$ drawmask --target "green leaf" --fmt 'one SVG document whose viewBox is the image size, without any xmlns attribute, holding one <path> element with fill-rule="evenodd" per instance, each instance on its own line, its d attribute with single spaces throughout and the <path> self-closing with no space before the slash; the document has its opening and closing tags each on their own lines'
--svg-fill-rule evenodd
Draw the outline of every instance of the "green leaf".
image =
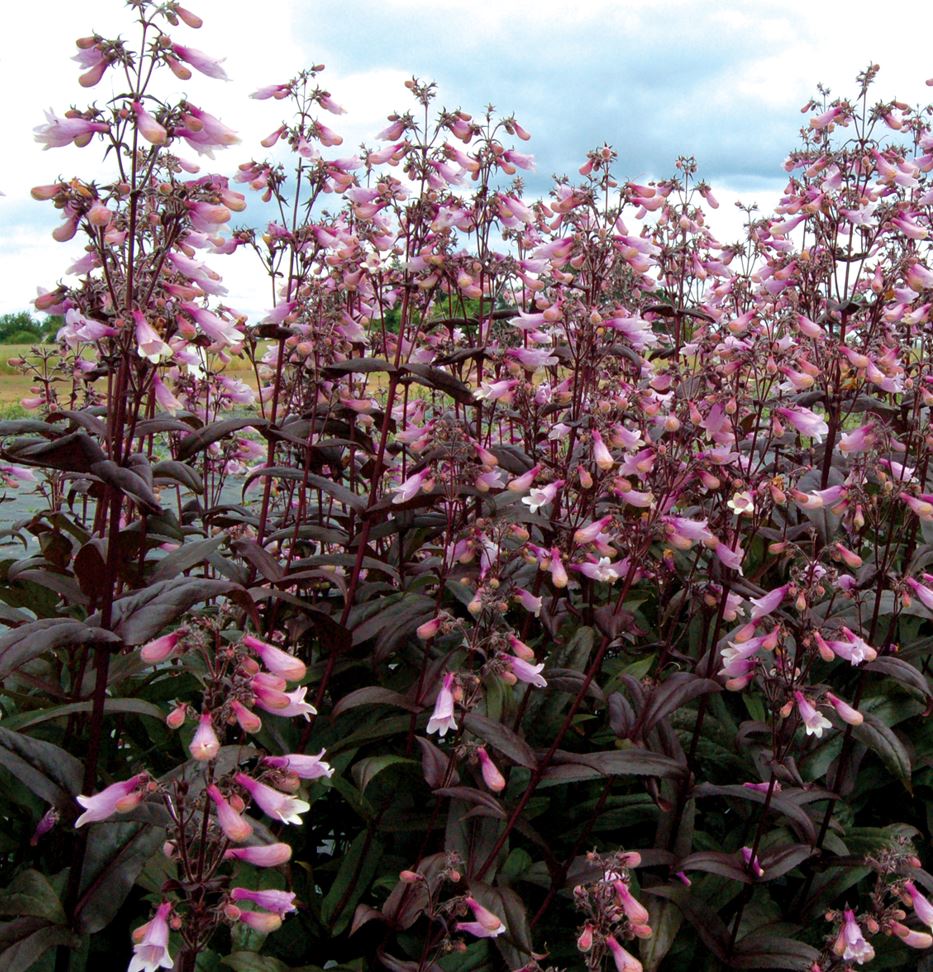
<svg viewBox="0 0 933 972">
<path fill-rule="evenodd" d="M 868 748 L 877 754 L 887 769 L 900 780 L 907 790 L 911 792 L 911 760 L 906 748 L 894 731 L 873 713 L 863 712 L 864 720 L 860 725 L 853 728 L 853 735 Z"/>
<path fill-rule="evenodd" d="M 252 427 L 261 430 L 269 424 L 267 420 L 258 416 L 230 418 L 210 423 L 182 439 L 177 451 L 177 459 L 184 461 L 215 442 L 225 438 L 232 433 L 248 427 Z"/>
<path fill-rule="evenodd" d="M 66 916 L 58 895 L 46 876 L 38 871 L 30 869 L 18 874 L 0 897 L 0 915 L 27 916 L 42 918 L 56 924 L 66 924 Z"/>
<path fill-rule="evenodd" d="M 5 972 L 30 972 L 35 969 L 40 958 L 51 949 L 61 945 L 74 949 L 79 947 L 80 940 L 69 928 L 58 925 L 43 925 L 36 929 L 32 923 L 22 919 L 21 923 L 25 926 L 23 936 L 14 938 L 0 953 L 0 964 Z"/>
<path fill-rule="evenodd" d="M 18 731 L 49 721 L 76 713 L 88 713 L 92 711 L 93 705 L 92 701 L 83 701 L 44 708 L 9 717 L 0 722 L 0 728 Z M 165 714 L 161 708 L 142 699 L 126 698 L 107 698 L 104 703 L 104 713 L 128 713 L 150 717 L 163 722 Z"/>
<path fill-rule="evenodd" d="M 81 881 L 80 896 L 75 909 L 78 930 L 85 934 L 92 934 L 100 931 L 112 921 L 130 892 L 144 866 L 154 854 L 159 852 L 165 837 L 165 828 L 154 824 L 114 820 L 108 820 L 90 825 Z"/>
<path fill-rule="evenodd" d="M 405 765 L 418 768 L 418 764 L 416 760 L 400 756 L 386 754 L 367 757 L 354 764 L 352 768 L 352 775 L 361 793 L 365 792 L 366 788 L 373 779 L 391 766 Z"/>
<path fill-rule="evenodd" d="M 0 680 L 31 660 L 59 647 L 74 647 L 86 644 L 119 644 L 121 640 L 118 635 L 94 625 L 91 621 L 85 622 L 59 618 L 43 618 L 18 627 L 0 637 Z"/>
<path fill-rule="evenodd" d="M 497 750 L 519 765 L 531 769 L 536 767 L 537 761 L 533 750 L 523 738 L 501 723 L 474 712 L 464 715 L 463 724 L 469 731 L 483 739 Z"/>
<path fill-rule="evenodd" d="M 31 791 L 42 800 L 59 808 L 73 805 L 73 799 L 80 791 L 84 772 L 82 763 L 69 753 L 54 744 L 0 727 L 0 763 Z"/>
<path fill-rule="evenodd" d="M 342 860 L 333 884 L 323 900 L 321 907 L 321 919 L 328 926 L 333 936 L 340 935 L 350 922 L 356 905 L 366 891 L 377 870 L 382 854 L 382 846 L 367 832 L 361 832 L 356 836 Z"/>
</svg>

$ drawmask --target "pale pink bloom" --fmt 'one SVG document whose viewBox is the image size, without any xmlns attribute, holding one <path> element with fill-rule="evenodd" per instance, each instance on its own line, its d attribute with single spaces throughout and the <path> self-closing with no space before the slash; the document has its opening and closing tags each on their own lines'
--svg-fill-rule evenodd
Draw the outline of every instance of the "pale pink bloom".
<svg viewBox="0 0 933 972">
<path fill-rule="evenodd" d="M 274 710 L 273 714 L 283 717 L 292 717 L 303 716 L 306 721 L 310 721 L 311 715 L 316 715 L 317 711 L 314 706 L 309 703 L 304 701 L 307 690 L 307 686 L 302 686 L 286 694 L 289 703 L 285 707 Z"/>
<path fill-rule="evenodd" d="M 591 543 L 596 540 L 599 535 L 612 520 L 612 516 L 608 515 L 584 527 L 579 528 L 574 532 L 573 540 L 575 544 L 580 545 Z"/>
<path fill-rule="evenodd" d="M 933 936 L 928 933 L 916 931 L 909 928 L 902 923 L 897 921 L 892 921 L 889 926 L 891 930 L 903 943 L 909 947 L 920 949 L 926 949 L 933 946 Z"/>
<path fill-rule="evenodd" d="M 820 738 L 824 729 L 831 728 L 831 724 L 805 697 L 801 692 L 795 691 L 794 696 L 801 719 L 805 727 L 807 736 L 814 735 Z"/>
<path fill-rule="evenodd" d="M 826 701 L 832 706 L 839 716 L 842 721 L 850 725 L 856 726 L 861 724 L 864 720 L 862 713 L 850 706 L 831 692 L 825 692 Z"/>
<path fill-rule="evenodd" d="M 240 727 L 244 732 L 251 733 L 256 733 L 260 731 L 262 727 L 262 721 L 257 715 L 245 706 L 238 699 L 232 699 L 229 704 L 231 711 Z"/>
<path fill-rule="evenodd" d="M 787 593 L 790 585 L 789 583 L 775 589 L 759 598 L 750 598 L 750 603 L 754 606 L 750 615 L 750 620 L 754 621 L 771 614 L 779 607 Z"/>
<path fill-rule="evenodd" d="M 490 757 L 484 747 L 477 747 L 476 754 L 480 763 L 482 776 L 484 781 L 488 788 L 494 792 L 500 792 L 506 787 L 506 782 L 503 776 Z"/>
<path fill-rule="evenodd" d="M 799 406 L 791 408 L 775 408 L 775 413 L 794 427 L 801 434 L 812 438 L 819 443 L 828 432 L 828 425 L 822 418 L 809 409 Z"/>
<path fill-rule="evenodd" d="M 189 746 L 189 751 L 195 760 L 206 762 L 215 758 L 220 748 L 220 742 L 214 730 L 212 717 L 209 711 L 205 711 L 200 715 L 198 727 Z"/>
<path fill-rule="evenodd" d="M 877 656 L 877 651 L 844 625 L 841 629 L 847 640 L 843 641 L 835 640 L 827 643 L 836 655 L 848 661 L 855 666 L 865 661 L 874 661 Z"/>
<path fill-rule="evenodd" d="M 409 501 L 415 497 L 427 482 L 426 491 L 432 489 L 433 483 L 430 478 L 432 473 L 431 467 L 427 466 L 419 472 L 413 474 L 393 490 L 392 504 L 401 504 Z"/>
<path fill-rule="evenodd" d="M 796 315 L 796 323 L 799 330 L 806 336 L 816 340 L 823 340 L 825 336 L 823 329 L 814 321 L 802 314 Z"/>
<path fill-rule="evenodd" d="M 912 906 L 916 915 L 920 922 L 926 925 L 933 931 L 933 904 L 920 892 L 912 881 L 906 881 L 904 887 L 905 890 L 910 897 Z"/>
<path fill-rule="evenodd" d="M 453 673 L 448 672 L 444 676 L 442 684 L 437 696 L 433 712 L 426 729 L 429 734 L 435 732 L 442 738 L 449 729 L 457 730 L 457 725 L 454 712 L 453 686 L 455 677 Z"/>
<path fill-rule="evenodd" d="M 169 135 L 166 130 L 144 107 L 140 102 L 134 101 L 131 106 L 135 115 L 138 131 L 147 141 L 154 145 L 164 145 Z"/>
<path fill-rule="evenodd" d="M 588 561 L 584 563 L 572 565 L 572 569 L 593 580 L 605 583 L 614 583 L 622 575 L 619 566 L 612 563 L 609 557 L 602 557 L 597 561 Z"/>
<path fill-rule="evenodd" d="M 476 921 L 470 922 L 458 922 L 455 927 L 457 931 L 464 931 L 480 938 L 489 938 L 496 937 L 506 931 L 505 926 L 499 918 L 481 905 L 472 897 L 467 897 L 466 902 L 473 912 Z"/>
<path fill-rule="evenodd" d="M 530 488 L 534 480 L 540 471 L 541 465 L 536 465 L 525 473 L 510 481 L 507 485 L 508 490 L 514 492 L 524 492 Z"/>
<path fill-rule="evenodd" d="M 523 608 L 531 613 L 536 617 L 540 616 L 540 612 L 543 602 L 543 598 L 535 596 L 528 591 L 522 588 L 516 588 L 514 598 L 519 601 Z"/>
<path fill-rule="evenodd" d="M 514 655 L 504 654 L 504 658 L 509 665 L 513 674 L 518 680 L 536 687 L 543 688 L 547 686 L 547 682 L 540 674 L 544 668 L 544 663 L 533 665 L 521 658 Z"/>
<path fill-rule="evenodd" d="M 548 568 L 551 574 L 553 583 L 555 587 L 562 589 L 566 587 L 569 581 L 567 573 L 562 561 L 559 550 L 554 546 L 551 550 L 548 558 L 549 564 Z"/>
<path fill-rule="evenodd" d="M 285 843 L 275 843 L 266 845 L 256 845 L 247 847 L 229 848 L 224 854 L 224 858 L 238 860 L 259 867 L 273 867 L 278 866 L 286 862 L 291 858 L 292 850 L 291 846 Z"/>
<path fill-rule="evenodd" d="M 281 792 L 238 771 L 235 777 L 236 781 L 248 791 L 255 802 L 267 815 L 287 824 L 302 824 L 300 814 L 307 812 L 310 808 L 310 804 L 304 801 Z"/>
<path fill-rule="evenodd" d="M 933 611 L 933 587 L 926 586 L 913 578 L 906 578 L 905 582 L 911 589 L 921 602 L 928 610 Z M 923 573 L 923 579 L 926 584 L 933 584 L 933 575 Z"/>
<path fill-rule="evenodd" d="M 617 972 L 642 972 L 643 968 L 642 963 L 627 951 L 617 940 L 614 936 L 610 935 L 606 937 L 606 944 L 610 951 Z"/>
<path fill-rule="evenodd" d="M 75 823 L 76 828 L 85 824 L 107 819 L 114 814 L 126 812 L 136 807 L 146 793 L 142 786 L 149 778 L 147 773 L 139 773 L 126 780 L 114 783 L 98 793 L 91 796 L 78 795 L 75 801 L 86 810 L 78 818 Z"/>
<path fill-rule="evenodd" d="M 922 520 L 926 522 L 933 521 L 933 494 L 922 494 L 916 497 L 903 491 L 899 495 L 906 505 Z"/>
<path fill-rule="evenodd" d="M 746 867 L 759 879 L 764 876 L 765 871 L 761 865 L 758 856 L 753 854 L 751 848 L 747 847 L 742 847 L 741 852 Z"/>
<path fill-rule="evenodd" d="M 73 143 L 81 147 L 87 145 L 94 133 L 100 133 L 109 131 L 110 125 L 104 122 L 95 122 L 80 118 L 59 118 L 51 111 L 46 112 L 47 123 L 34 129 L 36 141 L 44 144 L 45 149 L 64 146 Z"/>
<path fill-rule="evenodd" d="M 833 951 L 845 961 L 854 961 L 861 965 L 874 958 L 875 953 L 873 947 L 864 939 L 863 934 L 856 920 L 854 912 L 850 909 L 844 909 L 844 921 L 838 936 L 833 945 Z"/>
<path fill-rule="evenodd" d="M 282 916 L 274 913 L 243 910 L 239 912 L 238 920 L 253 930 L 263 935 L 271 933 L 281 927 L 282 921 Z"/>
<path fill-rule="evenodd" d="M 909 268 L 906 276 L 906 280 L 910 288 L 919 293 L 924 290 L 933 289 L 933 272 L 919 264 L 915 264 Z"/>
<path fill-rule="evenodd" d="M 236 843 L 242 842 L 250 837 L 253 831 L 252 825 L 236 811 L 224 797 L 216 786 L 211 783 L 206 792 L 215 805 L 219 825 L 227 838 Z"/>
<path fill-rule="evenodd" d="M 156 972 L 160 968 L 171 969 L 174 965 L 174 961 L 168 951 L 169 935 L 169 927 L 167 919 L 172 909 L 171 902 L 163 902 L 158 907 L 154 916 L 149 922 L 133 931 L 134 951 L 127 972 Z"/>
<path fill-rule="evenodd" d="M 299 681 L 306 676 L 306 666 L 301 660 L 277 647 L 267 643 L 251 635 L 243 635 L 242 642 L 245 646 L 255 652 L 260 658 L 263 664 L 272 674 L 283 678 L 287 681 Z"/>
<path fill-rule="evenodd" d="M 558 364 L 558 358 L 552 355 L 549 349 L 536 349 L 521 348 L 517 349 L 511 349 L 507 352 L 509 356 L 517 360 L 524 370 L 532 372 L 540 368 L 552 366 Z"/>
<path fill-rule="evenodd" d="M 296 910 L 294 903 L 295 893 L 291 892 L 270 889 L 266 890 L 255 890 L 235 887 L 230 890 L 230 898 L 234 901 L 249 901 L 264 909 L 275 913 L 281 916 Z"/>
<path fill-rule="evenodd" d="M 626 916 L 632 923 L 642 925 L 647 924 L 649 920 L 649 914 L 647 910 L 632 894 L 628 885 L 623 880 L 614 880 L 613 885 L 620 904 Z"/>
<path fill-rule="evenodd" d="M 510 402 L 514 394 L 514 390 L 519 383 L 517 379 L 509 379 L 492 382 L 482 382 L 480 388 L 474 392 L 474 396 L 477 400 L 498 401 Z"/>
<path fill-rule="evenodd" d="M 243 336 L 237 329 L 234 323 L 225 321 L 207 309 L 186 301 L 179 304 L 180 308 L 189 315 L 206 335 L 219 345 L 229 345 L 233 348 L 239 348 L 242 344 Z"/>
<path fill-rule="evenodd" d="M 264 764 L 293 773 L 303 779 L 311 780 L 333 776 L 335 769 L 322 759 L 326 751 L 322 749 L 318 755 L 291 754 L 280 756 L 268 756 L 263 759 Z"/>
<path fill-rule="evenodd" d="M 616 489 L 615 492 L 619 498 L 629 505 L 637 508 L 648 509 L 652 507 L 656 499 L 651 491 L 640 491 L 629 489 Z"/>
<path fill-rule="evenodd" d="M 744 558 L 744 551 L 739 546 L 735 549 L 720 541 L 716 545 L 714 551 L 717 558 L 727 567 L 737 571 L 741 576 L 742 572 L 742 561 Z"/>
<path fill-rule="evenodd" d="M 564 485 L 564 480 L 559 480 L 540 488 L 535 488 L 531 489 L 530 495 L 522 498 L 521 502 L 529 507 L 530 513 L 537 513 L 539 509 L 551 503 L 554 499 L 558 490 Z"/>
<path fill-rule="evenodd" d="M 600 469 L 606 471 L 612 468 L 614 461 L 598 430 L 594 429 L 591 434 L 593 457 L 596 464 Z"/>
<path fill-rule="evenodd" d="M 286 84 L 274 84 L 263 87 L 252 93 L 249 97 L 253 99 L 262 100 L 273 98 L 277 100 L 281 100 L 288 96 L 291 90 L 290 86 Z"/>
<path fill-rule="evenodd" d="M 163 357 L 171 357 L 172 349 L 146 320 L 142 313 L 134 310 L 132 314 L 134 319 L 138 355 L 145 358 L 154 363 L 158 363 Z"/>
<path fill-rule="evenodd" d="M 187 113 L 183 120 L 183 125 L 175 128 L 174 135 L 183 138 L 198 153 L 213 159 L 213 149 L 226 147 L 239 143 L 240 139 L 235 132 L 214 116 L 192 104 L 186 103 Z"/>
<path fill-rule="evenodd" d="M 842 435 L 839 442 L 839 450 L 845 454 L 854 454 L 862 452 L 872 447 L 875 440 L 875 426 L 874 422 L 869 422 L 850 432 Z"/>
<path fill-rule="evenodd" d="M 156 373 L 152 374 L 153 391 L 157 404 L 167 412 L 173 415 L 184 408 L 183 404 L 171 391 Z"/>
<path fill-rule="evenodd" d="M 213 58 L 195 49 L 176 43 L 172 43 L 171 47 L 174 53 L 180 60 L 184 61 L 205 75 L 217 79 L 230 80 L 221 66 L 221 60 Z"/>
<path fill-rule="evenodd" d="M 141 647 L 140 655 L 143 660 L 151 664 L 160 662 L 165 660 L 173 654 L 178 643 L 187 633 L 187 629 L 179 628 L 172 632 L 151 641 Z"/>
</svg>

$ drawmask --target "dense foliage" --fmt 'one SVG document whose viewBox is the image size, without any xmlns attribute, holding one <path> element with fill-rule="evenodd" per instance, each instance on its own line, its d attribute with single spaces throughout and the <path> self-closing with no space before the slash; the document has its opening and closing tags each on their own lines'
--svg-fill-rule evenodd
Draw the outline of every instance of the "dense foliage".
<svg viewBox="0 0 933 972">
<path fill-rule="evenodd" d="M 856 100 L 815 99 L 776 215 L 747 211 L 746 238 L 725 246 L 706 229 L 703 207 L 718 205 L 691 158 L 678 159 L 673 177 L 646 186 L 620 180 L 608 145 L 543 198 L 531 198 L 516 175 L 534 164 L 515 118 L 434 111 L 434 86 L 411 79 L 412 111 L 391 115 L 377 147 L 342 157 L 321 112 L 342 113 L 313 69 L 255 93 L 287 116 L 262 144 L 289 152 L 241 164 L 233 178 L 202 173 L 191 159 L 238 143 L 232 129 L 200 106 L 159 97 L 162 74 L 225 76 L 220 63 L 174 38 L 201 20 L 177 4 L 134 0 L 139 46 L 94 35 L 77 41 L 85 88 L 107 75 L 124 92 L 104 105 L 50 116 L 36 136 L 48 146 L 102 144 L 115 171 L 107 184 L 62 178 L 32 191 L 62 212 L 56 239 L 84 238 L 79 285 L 45 292 L 37 308 L 63 316 L 56 354 L 24 403 L 36 417 L 0 423 L 0 469 L 9 488 L 35 483 L 41 511 L 14 525 L 0 576 L 0 784 L 3 969 L 123 967 L 281 972 L 288 969 L 792 969 L 905 968 L 933 943 L 929 841 L 933 514 L 931 487 L 933 138 L 927 110 L 868 100 L 875 67 L 860 76 Z M 250 247 L 268 271 L 274 304 L 264 321 L 248 325 L 206 258 Z M 247 202 L 238 187 L 275 213 L 265 232 L 228 228 Z M 224 370 L 239 355 L 250 360 L 261 394 Z"/>
</svg>

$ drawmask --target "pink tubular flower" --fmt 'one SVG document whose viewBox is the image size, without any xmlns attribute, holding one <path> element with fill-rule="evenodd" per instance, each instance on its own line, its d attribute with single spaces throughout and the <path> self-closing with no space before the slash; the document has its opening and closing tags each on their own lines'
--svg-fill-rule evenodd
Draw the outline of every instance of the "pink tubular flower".
<svg viewBox="0 0 933 972">
<path fill-rule="evenodd" d="M 871 448 L 875 440 L 875 423 L 869 422 L 841 436 L 838 447 L 840 451 L 847 455 L 859 453 Z"/>
<path fill-rule="evenodd" d="M 173 352 L 171 347 L 165 342 L 148 322 L 142 312 L 133 310 L 132 314 L 134 321 L 138 355 L 145 358 L 154 363 L 158 363 L 163 357 L 171 357 Z"/>
<path fill-rule="evenodd" d="M 753 598 L 749 600 L 753 607 L 750 617 L 751 622 L 771 614 L 780 606 L 790 586 L 789 583 L 777 588 L 757 599 Z"/>
<path fill-rule="evenodd" d="M 861 712 L 846 703 L 831 692 L 826 692 L 825 695 L 827 701 L 834 709 L 842 721 L 850 725 L 856 726 L 862 724 L 864 717 Z"/>
<path fill-rule="evenodd" d="M 177 58 L 189 64 L 197 70 L 205 75 L 216 79 L 229 80 L 219 60 L 212 58 L 200 51 L 177 43 L 172 43 L 171 47 Z"/>
<path fill-rule="evenodd" d="M 933 904 L 920 892 L 912 881 L 906 881 L 904 885 L 904 889 L 911 899 L 911 903 L 918 920 L 933 931 Z"/>
<path fill-rule="evenodd" d="M 476 921 L 470 922 L 458 922 L 455 927 L 457 931 L 464 931 L 480 938 L 491 938 L 503 934 L 506 929 L 502 921 L 495 915 L 483 907 L 474 897 L 467 897 L 466 902 L 473 912 Z"/>
<path fill-rule="evenodd" d="M 844 909 L 844 920 L 833 946 L 833 952 L 845 961 L 854 961 L 861 965 L 875 957 L 874 948 L 864 939 L 861 929 L 856 920 L 854 912 L 850 909 Z"/>
<path fill-rule="evenodd" d="M 171 969 L 175 963 L 168 951 L 169 933 L 168 917 L 172 908 L 171 902 L 163 902 L 158 907 L 154 916 L 150 921 L 136 929 L 132 935 L 134 943 L 134 953 L 129 965 L 127 972 L 155 972 L 160 968 Z"/>
<path fill-rule="evenodd" d="M 553 501 L 558 491 L 564 484 L 564 480 L 558 480 L 543 487 L 531 489 L 529 496 L 522 498 L 521 502 L 529 507 L 530 513 L 537 513 L 540 508 L 547 505 Z M 508 488 L 512 489 L 512 483 Z"/>
<path fill-rule="evenodd" d="M 924 606 L 929 610 L 933 612 L 933 586 L 925 586 L 928 585 L 933 585 L 933 576 L 924 572 L 923 577 L 924 582 L 923 584 L 913 578 L 906 578 L 905 582 L 911 589 Z"/>
<path fill-rule="evenodd" d="M 535 478 L 540 471 L 541 465 L 535 465 L 532 469 L 510 481 L 507 485 L 507 489 L 512 492 L 524 492 L 531 488 Z"/>
<path fill-rule="evenodd" d="M 281 708 L 273 710 L 266 710 L 277 716 L 290 718 L 300 716 L 304 717 L 306 721 L 310 721 L 311 715 L 316 715 L 317 711 L 313 705 L 304 701 L 307 690 L 307 687 L 303 686 L 289 693 L 285 693 L 288 703 L 287 705 Z"/>
<path fill-rule="evenodd" d="M 215 806 L 218 823 L 226 837 L 232 842 L 237 843 L 243 842 L 251 836 L 253 831 L 253 826 L 237 812 L 223 796 L 216 785 L 212 784 L 207 787 L 207 793 Z"/>
<path fill-rule="evenodd" d="M 393 490 L 392 504 L 401 504 L 409 501 L 414 498 L 423 487 L 427 490 L 432 489 L 433 483 L 430 479 L 432 470 L 429 466 L 409 477 Z"/>
<path fill-rule="evenodd" d="M 606 939 L 606 944 L 612 955 L 613 961 L 617 972 L 642 972 L 643 968 L 642 963 L 627 951 L 617 940 L 614 936 L 610 935 Z"/>
<path fill-rule="evenodd" d="M 260 912 L 244 910 L 239 913 L 238 920 L 252 929 L 262 934 L 267 934 L 276 930 L 281 927 L 282 921 L 282 917 L 277 914 L 269 912 Z"/>
<path fill-rule="evenodd" d="M 794 695 L 800 717 L 805 727 L 807 736 L 814 735 L 819 739 L 822 735 L 823 729 L 831 728 L 831 724 L 805 697 L 801 692 L 795 690 Z"/>
<path fill-rule="evenodd" d="M 280 792 L 269 786 L 251 778 L 242 773 L 236 773 L 235 780 L 248 791 L 255 802 L 267 815 L 287 824 L 301 824 L 300 814 L 308 811 L 311 805 L 307 802 Z"/>
<path fill-rule="evenodd" d="M 900 492 L 900 497 L 903 501 L 920 520 L 927 522 L 933 521 L 933 494 L 922 494 L 916 497 L 906 492 Z"/>
<path fill-rule="evenodd" d="M 189 746 L 189 751 L 195 760 L 206 762 L 215 758 L 220 748 L 220 742 L 214 730 L 212 717 L 209 711 L 205 711 L 200 715 L 198 727 Z"/>
<path fill-rule="evenodd" d="M 500 792 L 506 787 L 506 781 L 497 767 L 488 754 L 484 747 L 477 747 L 476 754 L 480 764 L 482 777 L 487 787 L 494 792 Z"/>
<path fill-rule="evenodd" d="M 114 814 L 126 812 L 134 808 L 142 801 L 145 791 L 142 786 L 149 778 L 147 773 L 139 773 L 124 781 L 114 783 L 98 793 L 91 796 L 80 795 L 76 797 L 76 802 L 86 810 L 80 815 L 74 824 L 76 828 L 86 824 L 107 819 Z"/>
<path fill-rule="evenodd" d="M 544 668 L 543 662 L 533 666 L 523 659 L 513 655 L 507 654 L 503 656 L 510 666 L 512 672 L 519 681 L 541 688 L 547 687 L 547 681 L 539 674 Z"/>
<path fill-rule="evenodd" d="M 268 756 L 263 759 L 263 763 L 278 769 L 286 770 L 303 779 L 311 780 L 333 776 L 334 770 L 323 758 L 326 750 L 322 749 L 318 755 L 290 754 L 279 756 Z"/>
<path fill-rule="evenodd" d="M 764 876 L 765 870 L 761 865 L 758 856 L 753 854 L 751 848 L 744 846 L 741 850 L 742 857 L 746 867 L 756 877 L 760 879 Z"/>
<path fill-rule="evenodd" d="M 604 471 L 610 470 L 614 466 L 614 461 L 610 452 L 603 440 L 599 431 L 595 429 L 591 433 L 593 456 L 594 460 L 597 466 Z"/>
<path fill-rule="evenodd" d="M 134 101 L 131 106 L 136 118 L 137 128 L 139 132 L 151 145 L 163 145 L 167 141 L 168 135 L 167 131 L 144 107 L 140 102 Z"/>
<path fill-rule="evenodd" d="M 154 396 L 158 405 L 167 412 L 173 415 L 184 408 L 183 404 L 171 391 L 155 372 L 152 376 L 152 384 Z"/>
<path fill-rule="evenodd" d="M 916 931 L 909 928 L 900 922 L 896 921 L 891 921 L 890 926 L 891 931 L 907 946 L 918 949 L 926 949 L 933 946 L 933 935 L 923 932 Z"/>
<path fill-rule="evenodd" d="M 792 408 L 781 407 L 774 410 L 776 414 L 786 421 L 802 434 L 811 438 L 816 442 L 821 442 L 823 438 L 829 431 L 827 423 L 819 416 L 807 408 L 796 406 Z"/>
<path fill-rule="evenodd" d="M 426 729 L 429 734 L 435 732 L 442 738 L 449 729 L 458 729 L 454 713 L 454 705 L 453 686 L 455 677 L 453 673 L 449 672 L 444 675 L 442 685 L 437 696 L 433 712 Z"/>
<path fill-rule="evenodd" d="M 234 901 L 249 901 L 264 909 L 275 913 L 281 916 L 296 910 L 294 903 L 295 893 L 277 890 L 253 890 L 235 887 L 230 890 L 230 898 Z"/>
<path fill-rule="evenodd" d="M 250 635 L 244 635 L 242 641 L 245 646 L 258 654 L 264 666 L 273 674 L 290 681 L 299 681 L 306 676 L 306 666 L 301 660 L 277 647 Z"/>
<path fill-rule="evenodd" d="M 646 925 L 649 920 L 649 914 L 647 910 L 632 894 L 628 885 L 623 880 L 617 880 L 612 883 L 620 904 L 626 916 L 635 925 Z"/>
<path fill-rule="evenodd" d="M 291 858 L 292 850 L 290 845 L 281 842 L 267 845 L 256 845 L 245 847 L 229 848 L 224 854 L 224 858 L 236 860 L 258 867 L 276 867 L 286 862 Z"/>
<path fill-rule="evenodd" d="M 95 133 L 108 132 L 110 127 L 106 122 L 94 122 L 81 118 L 59 118 L 50 111 L 46 112 L 47 124 L 34 128 L 35 134 L 35 140 L 44 144 L 45 149 L 64 146 L 73 143 L 82 148 L 88 144 Z"/>
<path fill-rule="evenodd" d="M 187 632 L 183 627 L 151 641 L 141 647 L 139 656 L 146 662 L 154 664 L 165 660 L 173 655 L 177 645 Z"/>
<path fill-rule="evenodd" d="M 232 699 L 229 704 L 232 713 L 240 727 L 244 732 L 251 733 L 256 733 L 260 731 L 262 727 L 262 722 L 259 716 L 258 716 L 236 699 Z"/>
</svg>

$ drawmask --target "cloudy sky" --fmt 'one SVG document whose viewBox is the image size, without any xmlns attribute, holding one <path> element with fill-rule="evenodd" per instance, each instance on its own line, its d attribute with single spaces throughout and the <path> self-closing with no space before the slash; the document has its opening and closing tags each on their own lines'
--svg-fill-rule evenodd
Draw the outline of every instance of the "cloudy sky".
<svg viewBox="0 0 933 972">
<path fill-rule="evenodd" d="M 552 174 L 574 174 L 587 150 L 608 141 L 620 154 L 619 174 L 636 182 L 670 175 L 675 156 L 692 153 L 723 204 L 711 224 L 722 240 L 734 239 L 740 221 L 734 199 L 772 205 L 784 181 L 781 165 L 804 119 L 799 110 L 821 82 L 838 95 L 854 94 L 854 76 L 871 61 L 882 65 L 873 100 L 931 101 L 933 58 L 916 39 L 933 37 L 933 5 L 910 5 L 910 11 L 856 0 L 514 0 L 346 0 L 329 4 L 316 0 L 187 0 L 186 5 L 205 19 L 201 31 L 179 27 L 172 38 L 225 59 L 229 83 L 196 76 L 182 87 L 169 74 L 159 91 L 169 97 L 183 94 L 237 129 L 244 142 L 218 155 L 212 170 L 231 174 L 238 163 L 266 154 L 256 143 L 279 124 L 282 103 L 250 101 L 247 95 L 261 85 L 285 81 L 304 67 L 324 62 L 322 83 L 349 114 L 322 120 L 346 137 L 341 152 L 373 137 L 390 111 L 411 107 L 403 82 L 413 75 L 438 82 L 438 106 L 478 113 L 490 102 L 504 114 L 512 113 L 530 133 L 538 172 L 527 181 L 532 191 L 545 192 Z M 0 160 L 0 313 L 26 309 L 39 286 L 52 287 L 79 252 L 78 243 L 56 244 L 49 235 L 58 223 L 54 209 L 29 199 L 29 187 L 61 177 L 104 175 L 98 148 L 41 150 L 32 137 L 45 109 L 87 105 L 90 94 L 103 103 L 113 92 L 108 77 L 88 93 L 77 85 L 74 38 L 96 31 L 107 37 L 136 37 L 131 14 L 120 0 L 30 0 L 5 9 L 6 42 L 0 50 L 0 83 L 4 92 L 4 150 Z M 259 274 L 245 253 L 215 263 L 230 289 L 229 303 L 255 314 L 271 304 Z"/>
</svg>

